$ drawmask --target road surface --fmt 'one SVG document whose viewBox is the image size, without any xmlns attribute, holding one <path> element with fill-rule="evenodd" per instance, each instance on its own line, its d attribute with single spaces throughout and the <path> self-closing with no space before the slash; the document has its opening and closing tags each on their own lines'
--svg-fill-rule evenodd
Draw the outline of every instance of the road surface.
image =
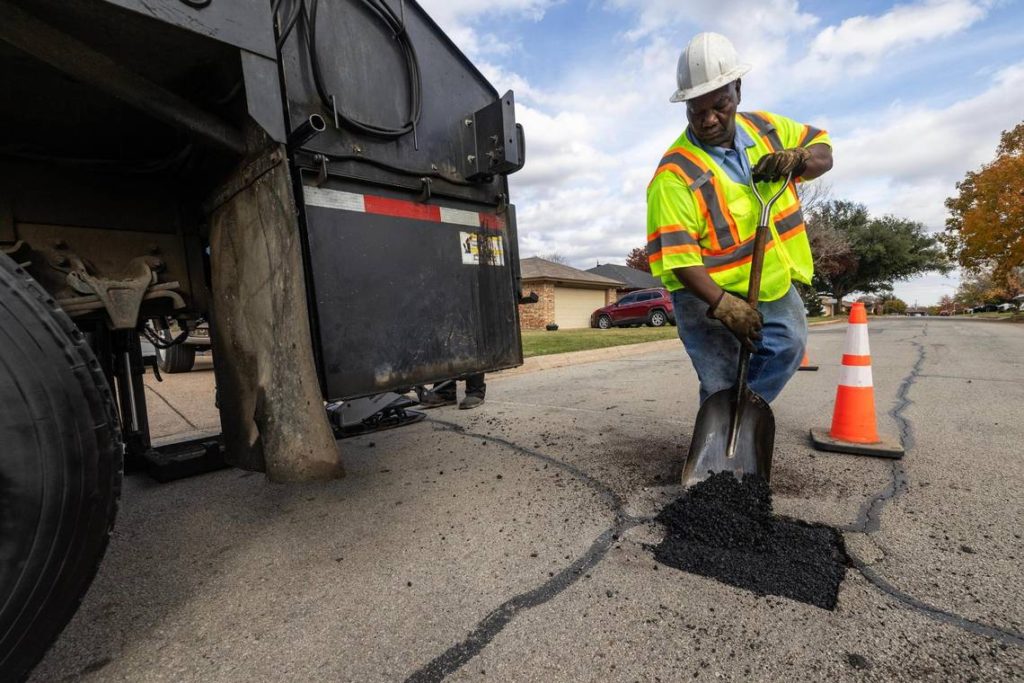
<svg viewBox="0 0 1024 683">
<path fill-rule="evenodd" d="M 488 377 L 488 400 L 480 410 L 437 409 L 418 425 L 341 442 L 349 474 L 343 481 L 312 485 L 271 485 L 261 475 L 229 470 L 167 485 L 132 476 L 107 557 L 81 609 L 32 680 L 223 681 L 285 680 L 624 681 L 739 680 L 1005 680 L 1024 677 L 1024 593 L 1021 589 L 1024 480 L 1024 326 L 927 318 L 872 321 L 870 327 L 880 431 L 902 438 L 908 454 L 901 462 L 815 452 L 808 445 L 808 429 L 829 425 L 846 325 L 814 328 L 809 353 L 821 371 L 798 373 L 774 406 L 778 427 L 773 483 L 776 512 L 841 528 L 853 560 L 834 612 L 778 597 L 761 596 L 656 564 L 649 549 L 661 532 L 649 519 L 673 496 L 697 407 L 695 376 L 680 348 L 503 378 Z M 147 394 L 164 432 L 215 425 L 209 370 L 169 379 Z"/>
</svg>

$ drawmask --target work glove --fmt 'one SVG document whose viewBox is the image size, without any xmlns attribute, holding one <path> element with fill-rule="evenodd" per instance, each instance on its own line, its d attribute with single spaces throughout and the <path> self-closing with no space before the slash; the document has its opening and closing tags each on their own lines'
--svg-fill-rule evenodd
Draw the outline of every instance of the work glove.
<svg viewBox="0 0 1024 683">
<path fill-rule="evenodd" d="M 753 180 L 757 182 L 774 181 L 792 174 L 793 178 L 800 175 L 805 169 L 807 163 L 811 157 L 811 153 L 808 148 L 798 147 L 768 154 L 760 158 L 752 170 Z"/>
<path fill-rule="evenodd" d="M 743 346 L 751 353 L 755 353 L 757 349 L 756 343 L 762 339 L 763 318 L 761 313 L 744 300 L 724 291 L 716 304 L 709 308 L 707 315 L 722 322 L 736 337 Z"/>
</svg>

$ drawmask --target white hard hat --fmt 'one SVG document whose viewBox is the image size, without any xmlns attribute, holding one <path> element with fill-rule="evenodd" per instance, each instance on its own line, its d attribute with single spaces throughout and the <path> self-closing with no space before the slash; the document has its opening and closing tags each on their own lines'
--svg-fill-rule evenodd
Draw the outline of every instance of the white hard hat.
<svg viewBox="0 0 1024 683">
<path fill-rule="evenodd" d="M 681 102 L 692 99 L 713 91 L 739 78 L 750 70 L 751 65 L 739 62 L 737 53 L 731 42 L 723 35 L 712 32 L 703 32 L 694 37 L 682 52 L 679 58 L 677 68 L 677 81 L 678 89 L 671 98 L 670 102 Z"/>
</svg>

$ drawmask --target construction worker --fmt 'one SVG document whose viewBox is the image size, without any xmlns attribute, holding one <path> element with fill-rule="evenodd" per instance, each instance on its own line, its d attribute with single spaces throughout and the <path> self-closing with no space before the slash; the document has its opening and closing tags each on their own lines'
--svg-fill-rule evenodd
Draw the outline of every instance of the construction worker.
<svg viewBox="0 0 1024 683">
<path fill-rule="evenodd" d="M 800 365 L 807 339 L 805 309 L 792 281 L 810 284 L 813 272 L 812 259 L 795 184 L 791 184 L 773 208 L 757 310 L 746 302 L 753 239 L 759 217 L 759 205 L 749 185 L 750 180 L 771 184 L 759 186 L 762 196 L 774 189 L 791 173 L 795 183 L 816 178 L 832 168 L 831 142 L 827 132 L 769 112 L 737 113 L 741 100 L 741 79 L 751 66 L 740 62 L 730 41 L 718 33 L 702 33 L 693 38 L 678 58 L 677 89 L 670 101 L 685 103 L 688 126 L 666 152 L 648 189 L 648 255 L 652 274 L 660 278 L 673 297 L 679 335 L 699 377 L 701 399 L 735 384 L 740 344 L 752 352 L 748 379 L 751 389 L 770 402 L 777 396 Z"/>
</svg>

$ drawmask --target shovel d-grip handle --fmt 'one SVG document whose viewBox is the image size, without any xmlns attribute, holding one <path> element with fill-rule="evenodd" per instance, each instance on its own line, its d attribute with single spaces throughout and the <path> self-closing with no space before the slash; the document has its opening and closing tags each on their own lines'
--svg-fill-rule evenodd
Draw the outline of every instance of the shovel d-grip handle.
<svg viewBox="0 0 1024 683">
<path fill-rule="evenodd" d="M 768 224 L 772 207 L 785 191 L 791 182 L 793 174 L 788 174 L 778 190 L 766 200 L 759 192 L 751 174 L 748 183 L 761 208 L 758 226 L 755 233 L 748 286 L 747 303 L 756 309 L 759 305 L 759 296 L 766 245 L 769 231 Z M 735 454 L 739 426 L 745 401 L 745 395 L 748 391 L 747 382 L 750 354 L 746 347 L 741 345 L 737 375 L 735 405 L 730 426 L 726 456 L 731 459 Z"/>
<path fill-rule="evenodd" d="M 758 226 L 755 232 L 748 289 L 747 300 L 750 305 L 757 308 L 759 303 L 759 295 L 765 251 L 769 230 L 768 224 L 772 207 L 785 191 L 791 182 L 792 174 L 788 174 L 778 190 L 766 200 L 759 192 L 752 176 L 748 183 L 761 208 Z"/>
</svg>

